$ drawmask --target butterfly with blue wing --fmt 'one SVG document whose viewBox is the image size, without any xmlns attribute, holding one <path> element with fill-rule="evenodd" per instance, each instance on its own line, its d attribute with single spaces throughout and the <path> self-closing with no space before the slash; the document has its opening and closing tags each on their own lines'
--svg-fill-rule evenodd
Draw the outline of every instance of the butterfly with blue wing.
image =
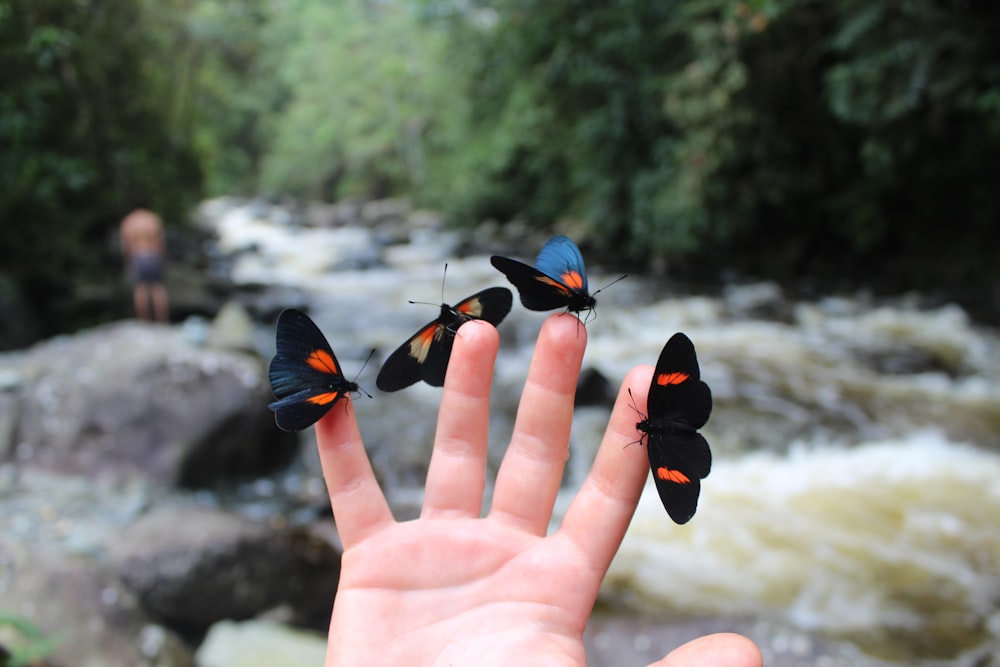
<svg viewBox="0 0 1000 667">
<path fill-rule="evenodd" d="M 491 257 L 491 264 L 506 275 L 510 282 L 517 287 L 522 304 L 529 310 L 542 311 L 564 308 L 569 312 L 578 313 L 595 310 L 596 298 L 589 291 L 587 274 L 581 252 L 574 242 L 564 235 L 557 235 L 548 240 L 540 251 L 534 266 L 509 258 L 497 255 Z"/>
</svg>

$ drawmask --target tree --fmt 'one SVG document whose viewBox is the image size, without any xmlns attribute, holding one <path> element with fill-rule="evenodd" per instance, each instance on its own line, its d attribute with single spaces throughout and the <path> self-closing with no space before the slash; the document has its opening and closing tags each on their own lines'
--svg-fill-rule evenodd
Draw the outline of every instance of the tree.
<svg viewBox="0 0 1000 667">
<path fill-rule="evenodd" d="M 464 154 L 443 157 L 455 179 L 467 183 L 451 207 L 454 215 L 472 224 L 484 217 L 527 219 L 548 228 L 573 219 L 577 230 L 634 261 L 663 258 L 705 268 L 704 278 L 727 270 L 790 279 L 807 271 L 834 277 L 851 274 L 860 261 L 884 278 L 901 278 L 896 287 L 998 278 L 998 268 L 977 249 L 984 238 L 997 239 L 1000 196 L 988 175 L 1000 145 L 1000 55 L 995 46 L 1000 29 L 1000 6 L 988 2 L 759 0 L 616 1 L 603 3 L 498 0 L 471 5 L 454 23 L 453 48 L 463 51 L 470 102 Z"/>
<path fill-rule="evenodd" d="M 279 60 L 275 68 L 286 96 L 270 127 L 267 156 L 262 165 L 261 186 L 266 192 L 330 198 L 354 194 L 374 196 L 415 191 L 427 181 L 427 157 L 429 134 L 443 127 L 450 107 L 458 103 L 456 87 L 449 82 L 444 64 L 444 34 L 411 3 L 362 0 L 328 3 L 293 0 L 276 13 L 268 32 L 272 51 Z"/>
<path fill-rule="evenodd" d="M 0 0 L 0 72 L 6 84 L 0 90 L 0 171 L 0 266 L 5 275 L 5 312 L 17 297 L 31 306 L 44 327 L 35 334 L 44 335 L 82 324 L 106 313 L 82 313 L 79 295 L 91 286 L 114 284 L 120 274 L 120 261 L 109 238 L 134 195 L 145 192 L 171 225 L 183 224 L 192 205 L 203 193 L 204 166 L 221 153 L 223 119 L 217 112 L 214 126 L 203 122 L 211 116 L 201 110 L 211 78 L 186 78 L 206 71 L 200 62 L 210 36 L 202 38 L 200 49 L 184 46 L 198 41 L 200 24 L 181 1 L 162 3 L 145 0 L 123 0 L 112 4 L 86 0 Z M 199 4 L 199 8 L 226 6 L 235 13 L 257 3 L 223 1 Z"/>
</svg>

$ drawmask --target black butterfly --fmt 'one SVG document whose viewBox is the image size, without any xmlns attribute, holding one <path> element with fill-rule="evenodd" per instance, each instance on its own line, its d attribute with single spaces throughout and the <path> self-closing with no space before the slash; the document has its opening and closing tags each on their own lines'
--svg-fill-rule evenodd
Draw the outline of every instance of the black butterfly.
<svg viewBox="0 0 1000 667">
<path fill-rule="evenodd" d="M 463 300 L 453 307 L 442 302 L 438 318 L 421 328 L 389 356 L 384 363 L 376 379 L 376 386 L 383 391 L 390 392 L 402 389 L 422 380 L 432 386 L 443 386 L 456 331 L 464 322 L 475 319 L 482 319 L 496 326 L 506 317 L 512 306 L 512 293 L 505 287 L 492 287 L 479 292 Z"/>
<path fill-rule="evenodd" d="M 314 322 L 303 312 L 293 309 L 285 309 L 279 316 L 276 328 L 276 353 L 269 365 L 269 381 L 277 400 L 268 406 L 275 412 L 276 426 L 287 431 L 300 431 L 314 424 L 340 400 L 350 393 L 359 391 L 359 386 L 343 376 L 338 362 L 328 342 Z"/>
<path fill-rule="evenodd" d="M 644 433 L 652 475 L 661 501 L 669 516 L 678 524 L 683 524 L 690 520 L 696 512 L 700 489 L 700 480 L 708 476 L 711 468 L 711 451 L 705 438 L 697 432 L 707 421 L 712 409 L 712 396 L 708 385 L 700 379 L 700 371 L 693 343 L 684 333 L 675 333 L 662 350 L 656 365 L 647 400 L 648 416 L 636 424 L 637 429 Z"/>
<path fill-rule="evenodd" d="M 495 255 L 490 258 L 493 266 L 505 274 L 518 289 L 522 304 L 530 310 L 543 311 L 564 307 L 571 312 L 577 313 L 595 308 L 596 300 L 589 292 L 586 272 L 582 256 L 576 244 L 566 236 L 558 235 L 551 238 L 543 247 L 538 256 L 534 267 L 513 259 Z"/>
</svg>

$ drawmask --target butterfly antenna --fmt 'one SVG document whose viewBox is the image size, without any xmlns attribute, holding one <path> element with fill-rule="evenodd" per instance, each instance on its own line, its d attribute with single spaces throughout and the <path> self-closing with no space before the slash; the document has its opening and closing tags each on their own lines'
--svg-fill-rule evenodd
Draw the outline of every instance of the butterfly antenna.
<svg viewBox="0 0 1000 667">
<path fill-rule="evenodd" d="M 615 284 L 628 277 L 628 274 L 623 274 L 617 278 L 609 283 L 606 284 L 592 294 L 595 296 L 602 291 L 607 288 Z"/>
<path fill-rule="evenodd" d="M 589 309 L 583 320 L 583 324 L 586 326 L 591 320 L 596 320 L 597 316 L 596 304 Z M 609 283 L 606 284 L 594 292 L 591 296 L 594 297 L 605 289 L 628 277 L 628 274 L 623 274 Z"/>
<path fill-rule="evenodd" d="M 646 414 L 639 410 L 636 404 L 630 386 L 627 390 L 630 399 L 631 407 L 643 421 L 647 418 Z M 640 438 L 625 445 L 627 447 L 636 444 L 642 444 L 645 434 L 640 433 Z"/>
<path fill-rule="evenodd" d="M 648 416 L 639 410 L 636 404 L 630 387 L 628 387 L 627 390 L 630 400 L 631 406 L 636 413 L 642 418 L 644 419 Z"/>
<path fill-rule="evenodd" d="M 447 261 L 444 265 L 443 276 L 442 274 L 441 293 L 441 303 L 445 303 L 444 294 L 445 281 L 446 279 L 448 266 Z"/>
<path fill-rule="evenodd" d="M 439 304 L 435 304 L 428 302 L 418 301 L 412 300 L 408 300 L 408 304 L 417 304 L 424 305 L 439 306 L 445 303 L 444 296 L 444 291 L 445 281 L 447 273 L 448 264 L 445 262 L 444 268 L 444 272 L 442 277 L 441 290 L 441 301 Z"/>
<path fill-rule="evenodd" d="M 375 353 L 375 347 L 370 352 L 366 359 L 361 368 L 355 376 L 354 380 L 354 384 L 358 386 L 358 390 L 369 398 L 372 398 L 371 394 L 370 394 L 365 390 L 357 384 L 357 380 L 360 376 L 364 369 L 372 358 Z"/>
</svg>

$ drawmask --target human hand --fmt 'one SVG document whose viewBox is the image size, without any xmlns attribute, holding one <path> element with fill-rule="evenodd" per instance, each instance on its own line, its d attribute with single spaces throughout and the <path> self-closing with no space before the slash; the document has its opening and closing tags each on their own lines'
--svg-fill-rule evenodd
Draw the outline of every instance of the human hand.
<svg viewBox="0 0 1000 667">
<path fill-rule="evenodd" d="M 326 666 L 383 665 L 565 666 L 586 664 L 583 633 L 600 585 L 635 510 L 647 473 L 647 460 L 625 447 L 637 439 L 635 413 L 623 388 L 630 387 L 638 405 L 643 405 L 653 368 L 645 366 L 631 370 L 622 387 L 592 469 L 555 532 L 546 535 L 567 456 L 576 385 L 586 343 L 586 331 L 573 315 L 552 315 L 541 328 L 511 440 L 497 475 L 490 511 L 481 519 L 487 452 L 490 385 L 499 339 L 494 327 L 474 320 L 462 326 L 455 343 L 442 397 L 421 515 L 416 521 L 396 522 L 372 471 L 358 429 L 352 404 L 329 412 L 316 426 L 319 454 L 338 530 L 344 547 L 341 575 L 331 620 Z M 735 634 L 716 634 L 690 641 L 654 664 L 677 667 L 681 665 L 759 667 L 763 659 L 752 641 Z"/>
</svg>

